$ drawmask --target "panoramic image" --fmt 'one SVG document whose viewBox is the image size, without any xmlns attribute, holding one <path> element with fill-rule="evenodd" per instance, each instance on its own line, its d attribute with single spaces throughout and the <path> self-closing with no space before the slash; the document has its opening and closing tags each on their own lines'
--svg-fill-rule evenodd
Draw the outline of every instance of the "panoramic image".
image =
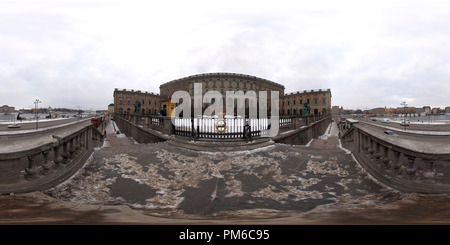
<svg viewBox="0 0 450 245">
<path fill-rule="evenodd" d="M 315 232 L 319 234 L 339 231 L 346 235 L 356 231 L 402 234 L 402 239 L 411 238 L 415 232 L 450 231 L 450 70 L 450 1 L 299 1 L 279 0 L 242 1 L 170 0 L 166 1 L 78 0 L 56 1 L 0 0 L 0 224 L 8 231 L 30 231 L 51 224 L 58 232 L 68 225 L 78 231 L 88 224 L 94 230 L 107 224 L 109 232 L 164 234 L 167 241 L 221 242 L 226 241 L 274 242 Z M 409 233 L 395 233 L 399 227 Z"/>
</svg>

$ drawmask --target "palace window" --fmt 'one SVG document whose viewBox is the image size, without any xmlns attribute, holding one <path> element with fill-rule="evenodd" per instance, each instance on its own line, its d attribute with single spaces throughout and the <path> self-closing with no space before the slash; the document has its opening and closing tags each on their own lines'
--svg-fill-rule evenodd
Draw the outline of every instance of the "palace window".
<svg viewBox="0 0 450 245">
<path fill-rule="evenodd" d="M 121 98 L 119 98 L 119 105 L 122 105 L 123 103 L 123 99 Z"/>
</svg>

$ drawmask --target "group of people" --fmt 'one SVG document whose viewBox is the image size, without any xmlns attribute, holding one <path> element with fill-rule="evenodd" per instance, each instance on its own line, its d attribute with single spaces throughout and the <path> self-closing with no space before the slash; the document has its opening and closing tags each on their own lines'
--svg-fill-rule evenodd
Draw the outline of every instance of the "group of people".
<svg viewBox="0 0 450 245">
<path fill-rule="evenodd" d="M 161 108 L 159 112 L 159 115 L 162 116 L 167 116 L 167 113 L 166 108 Z"/>
</svg>

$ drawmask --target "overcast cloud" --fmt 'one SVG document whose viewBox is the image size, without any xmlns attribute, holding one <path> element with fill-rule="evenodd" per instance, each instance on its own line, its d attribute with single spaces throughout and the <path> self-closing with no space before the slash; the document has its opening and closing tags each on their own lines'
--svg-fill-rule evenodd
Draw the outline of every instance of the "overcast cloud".
<svg viewBox="0 0 450 245">
<path fill-rule="evenodd" d="M 434 107 L 450 106 L 450 1 L 245 1 L 241 0 L 223 1 L 94 1 L 0 1 L 0 105 L 6 104 L 20 108 L 31 108 L 35 99 L 41 99 L 41 107 L 61 107 L 91 109 L 104 109 L 113 101 L 113 88 L 136 89 L 159 93 L 159 86 L 163 83 L 189 75 L 213 72 L 231 72 L 253 75 L 284 84 L 287 93 L 309 89 L 332 88 L 332 104 L 357 109 L 380 107 L 398 107 L 405 99 L 410 106 L 420 107 L 427 105 Z"/>
</svg>

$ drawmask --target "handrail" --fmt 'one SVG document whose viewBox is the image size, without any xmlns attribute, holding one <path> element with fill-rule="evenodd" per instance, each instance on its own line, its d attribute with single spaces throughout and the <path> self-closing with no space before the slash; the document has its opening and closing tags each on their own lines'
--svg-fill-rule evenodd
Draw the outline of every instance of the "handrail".
<svg viewBox="0 0 450 245">
<path fill-rule="evenodd" d="M 64 127 L 57 131 L 52 130 L 47 132 L 43 131 L 31 137 L 25 135 L 4 141 L 3 144 L 9 143 L 12 147 L 2 147 L 0 154 L 0 193 L 20 192 L 24 192 L 47 189 L 65 180 L 77 171 L 86 161 L 93 151 L 93 136 L 94 126 L 89 122 L 82 122 L 68 127 Z"/>
<path fill-rule="evenodd" d="M 450 179 L 447 175 L 450 171 L 450 147 L 421 141 L 413 141 L 391 136 L 360 125 L 356 125 L 343 134 L 341 138 L 344 147 L 350 149 L 361 165 L 380 181 L 394 188 L 408 192 L 435 193 L 450 193 Z"/>
</svg>

